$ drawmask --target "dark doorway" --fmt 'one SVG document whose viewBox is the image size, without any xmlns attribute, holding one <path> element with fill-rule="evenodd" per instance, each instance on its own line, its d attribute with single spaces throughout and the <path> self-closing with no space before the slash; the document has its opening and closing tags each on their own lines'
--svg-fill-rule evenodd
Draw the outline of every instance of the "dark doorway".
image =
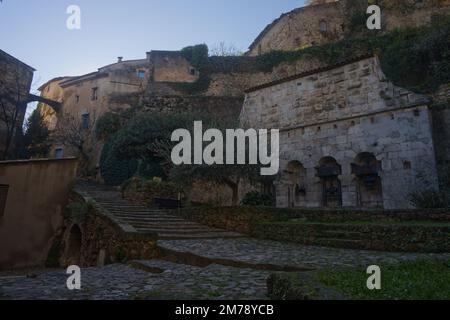
<svg viewBox="0 0 450 320">
<path fill-rule="evenodd" d="M 339 176 L 342 172 L 341 167 L 333 157 L 327 157 L 320 160 L 318 168 L 316 168 L 317 172 L 317 176 L 321 179 L 322 187 L 322 204 L 324 207 L 335 208 L 342 207 L 342 190 L 341 181 L 339 180 Z"/>
<path fill-rule="evenodd" d="M 70 231 L 66 255 L 66 261 L 68 265 L 80 265 L 81 257 L 82 235 L 82 234 L 81 230 L 78 225 L 73 225 Z"/>
<path fill-rule="evenodd" d="M 383 208 L 383 204 L 382 183 L 380 173 L 382 170 L 381 162 L 377 160 L 375 156 L 371 153 L 361 153 L 356 157 L 354 162 L 352 165 L 352 173 L 356 176 L 357 198 L 357 203 L 359 207 L 366 208 Z"/>
</svg>

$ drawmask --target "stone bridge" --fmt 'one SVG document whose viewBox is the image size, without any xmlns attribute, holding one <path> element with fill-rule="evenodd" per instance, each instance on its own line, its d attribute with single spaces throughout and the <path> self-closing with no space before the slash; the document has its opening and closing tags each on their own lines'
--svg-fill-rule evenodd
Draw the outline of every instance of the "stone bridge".
<svg viewBox="0 0 450 320">
<path fill-rule="evenodd" d="M 36 101 L 41 102 L 51 107 L 57 112 L 61 109 L 62 103 L 39 96 L 33 94 L 29 94 L 28 96 L 27 103 L 33 102 Z"/>
</svg>

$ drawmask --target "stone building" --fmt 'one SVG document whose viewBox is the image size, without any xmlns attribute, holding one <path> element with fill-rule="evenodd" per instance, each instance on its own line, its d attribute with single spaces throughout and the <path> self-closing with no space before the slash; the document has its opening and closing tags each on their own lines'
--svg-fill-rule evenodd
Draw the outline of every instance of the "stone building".
<svg viewBox="0 0 450 320">
<path fill-rule="evenodd" d="M 280 129 L 280 173 L 276 183 L 277 206 L 282 207 L 357 207 L 395 209 L 411 207 L 407 196 L 414 191 L 438 187 L 431 114 L 428 107 L 430 100 L 426 97 L 395 86 L 383 74 L 377 57 L 362 57 L 345 63 L 303 73 L 248 89 L 241 116 L 242 121 L 253 128 Z"/>
<path fill-rule="evenodd" d="M 134 107 L 138 104 L 140 99 L 145 92 L 159 83 L 172 82 L 195 82 L 198 78 L 198 71 L 183 58 L 180 52 L 172 51 L 153 51 L 148 53 L 145 59 L 124 61 L 121 56 L 116 63 L 100 68 L 95 72 L 75 77 L 60 77 L 50 80 L 39 88 L 42 97 L 62 103 L 61 111 L 44 104 L 39 105 L 39 109 L 50 129 L 55 129 L 59 119 L 69 116 L 80 122 L 82 127 L 89 128 L 95 125 L 95 121 L 105 113 L 112 110 L 123 109 Z M 76 150 L 66 147 L 63 142 L 53 144 L 52 152 L 54 157 L 76 156 Z M 93 147 L 92 161 L 93 165 L 98 162 L 102 144 L 97 141 L 91 142 L 97 145 Z"/>
<path fill-rule="evenodd" d="M 21 132 L 27 105 L 29 101 L 29 94 L 35 69 L 26 64 L 5 52 L 0 49 L 0 158 L 5 157 L 7 153 L 13 151 L 17 132 Z"/>
<path fill-rule="evenodd" d="M 296 50 L 310 46 L 330 43 L 344 38 L 353 32 L 359 33 L 365 30 L 366 11 L 368 6 L 368 0 L 337 0 L 315 5 L 298 8 L 282 15 L 266 27 L 257 37 L 250 46 L 247 55 L 256 56 L 275 50 Z M 450 0 L 425 0 L 421 1 L 409 0 L 380 0 L 376 2 L 382 10 L 382 32 L 388 32 L 400 28 L 414 27 L 428 24 L 432 19 L 434 15 L 445 13 L 450 14 Z"/>
</svg>

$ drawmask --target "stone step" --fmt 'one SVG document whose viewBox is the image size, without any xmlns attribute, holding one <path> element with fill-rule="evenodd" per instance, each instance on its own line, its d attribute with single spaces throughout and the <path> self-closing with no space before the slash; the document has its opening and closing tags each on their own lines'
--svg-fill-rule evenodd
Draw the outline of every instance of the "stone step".
<svg viewBox="0 0 450 320">
<path fill-rule="evenodd" d="M 182 235 L 186 235 L 207 234 L 212 233 L 216 234 L 225 235 L 229 233 L 230 232 L 207 229 L 208 228 L 206 228 L 198 230 L 194 229 L 181 229 L 177 230 L 171 229 L 165 229 L 163 226 L 159 228 L 152 228 L 134 227 L 139 231 L 143 231 L 152 232 L 160 234 L 165 234 Z"/>
<path fill-rule="evenodd" d="M 361 246 L 365 245 L 363 240 L 351 239 L 350 239 L 328 238 L 322 238 L 314 240 L 314 245 L 320 246 L 331 247 L 347 248 L 352 249 L 361 249 Z"/>
<path fill-rule="evenodd" d="M 123 209 L 115 207 L 106 207 L 104 206 L 102 207 L 112 212 L 125 213 L 143 214 L 152 213 L 166 214 L 170 214 L 170 212 L 169 211 L 153 210 L 144 209 L 136 210 Z"/>
<path fill-rule="evenodd" d="M 124 206 L 118 205 L 107 205 L 99 203 L 99 204 L 105 208 L 117 210 L 122 210 L 133 211 L 142 212 L 155 211 L 164 212 L 163 210 L 147 208 L 145 207 L 137 207 L 122 205 Z"/>
<path fill-rule="evenodd" d="M 83 186 L 83 192 L 96 201 L 102 208 L 113 216 L 120 222 L 126 223 L 134 227 L 140 233 L 157 233 L 159 239 L 172 240 L 207 239 L 238 238 L 244 237 L 242 235 L 224 230 L 209 227 L 193 222 L 184 219 L 178 216 L 172 214 L 172 210 L 161 209 L 153 207 L 147 207 L 141 204 L 136 204 L 127 201 L 121 198 L 121 194 L 118 190 L 105 188 L 105 189 L 88 186 Z"/>
<path fill-rule="evenodd" d="M 136 223 L 130 223 L 133 227 L 140 228 L 156 229 L 160 228 L 178 230 L 183 230 L 187 229 L 196 230 L 213 230 L 210 228 L 208 228 L 204 226 L 192 224 L 193 225 L 187 224 L 181 224 L 181 223 L 177 225 L 175 224 L 163 224 L 165 223 L 157 224 Z"/>
<path fill-rule="evenodd" d="M 318 237 L 319 239 L 326 238 L 345 239 L 364 240 L 367 236 L 366 234 L 359 232 L 351 232 L 343 230 L 325 230 L 319 232 Z"/>
<path fill-rule="evenodd" d="M 182 223 L 185 221 L 181 220 L 175 220 L 166 219 L 162 220 L 149 220 L 147 221 L 152 222 L 160 224 L 173 224 Z M 136 223 L 140 223 L 139 221 L 133 220 L 121 219 L 119 218 L 118 220 L 126 222 L 130 224 Z"/>
<path fill-rule="evenodd" d="M 168 219 L 184 221 L 183 219 L 179 218 L 176 216 L 163 215 L 149 214 L 138 215 L 132 214 L 123 213 L 111 212 L 115 217 L 133 220 L 149 220 Z"/>
<path fill-rule="evenodd" d="M 154 217 L 176 217 L 175 215 L 171 215 L 162 213 L 151 212 L 141 213 L 136 213 L 123 211 L 107 210 L 110 212 L 116 215 L 121 216 L 135 217 L 139 218 Z"/>
<path fill-rule="evenodd" d="M 206 233 L 188 234 L 184 234 L 162 233 L 158 233 L 158 238 L 162 240 L 182 240 L 211 239 L 221 239 L 228 238 L 226 239 L 239 238 L 243 238 L 243 236 L 238 234 L 230 233 L 223 234 L 213 233 Z"/>
</svg>

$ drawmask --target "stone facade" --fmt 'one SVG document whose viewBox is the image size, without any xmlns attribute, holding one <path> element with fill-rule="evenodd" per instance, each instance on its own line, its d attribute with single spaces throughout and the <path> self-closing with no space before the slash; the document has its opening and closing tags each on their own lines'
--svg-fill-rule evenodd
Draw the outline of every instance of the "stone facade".
<svg viewBox="0 0 450 320">
<path fill-rule="evenodd" d="M 4 157 L 6 153 L 13 151 L 15 143 L 15 135 L 10 134 L 12 131 L 21 132 L 26 110 L 31 85 L 35 69 L 29 66 L 0 49 L 0 157 Z M 12 138 L 11 142 L 7 141 L 8 138 Z M 8 150 L 5 150 L 8 146 Z"/>
<path fill-rule="evenodd" d="M 395 86 L 385 78 L 376 57 L 368 57 L 325 69 L 321 69 L 257 87 L 248 90 L 241 117 L 242 122 L 254 128 L 280 129 L 280 140 L 281 172 L 277 182 L 277 206 L 282 207 L 365 207 L 390 209 L 411 207 L 407 196 L 413 191 L 438 188 L 438 183 L 430 112 L 428 108 L 429 99 Z"/>
<path fill-rule="evenodd" d="M 364 32 L 364 25 L 358 26 L 359 30 L 354 30 L 353 19 L 365 14 L 368 5 L 366 0 L 339 0 L 316 5 L 305 6 L 284 14 L 266 27 L 250 46 L 247 55 L 256 56 L 275 50 L 295 50 L 309 46 L 334 42 L 342 39 L 348 34 L 354 32 Z M 379 0 L 378 4 L 382 10 L 382 32 L 388 32 L 400 28 L 415 27 L 428 24 L 434 15 L 443 13 L 450 14 L 450 2 L 446 0 L 426 0 L 422 1 L 406 0 Z"/>
<path fill-rule="evenodd" d="M 335 41 L 341 39 L 343 35 L 343 29 L 344 17 L 340 1 L 331 1 L 333 2 L 318 5 L 314 5 L 298 8 L 288 13 L 284 14 L 266 27 L 250 46 L 247 55 L 252 56 L 260 55 L 275 50 L 293 50 L 312 45 L 317 45 Z"/>
</svg>

